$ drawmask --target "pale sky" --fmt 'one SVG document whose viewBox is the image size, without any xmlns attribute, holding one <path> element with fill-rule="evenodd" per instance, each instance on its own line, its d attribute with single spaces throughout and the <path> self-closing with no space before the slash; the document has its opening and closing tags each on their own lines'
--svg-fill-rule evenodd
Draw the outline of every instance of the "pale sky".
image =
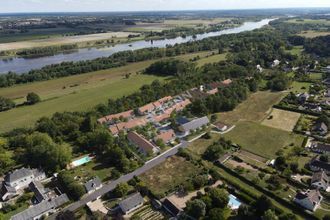
<svg viewBox="0 0 330 220">
<path fill-rule="evenodd" d="M 23 12 L 75 12 L 106 11 L 149 11 L 172 10 L 204 10 L 213 9 L 240 9 L 263 8 L 281 8 L 304 7 L 330 7 L 330 0 L 0 0 L 0 13 Z"/>
</svg>

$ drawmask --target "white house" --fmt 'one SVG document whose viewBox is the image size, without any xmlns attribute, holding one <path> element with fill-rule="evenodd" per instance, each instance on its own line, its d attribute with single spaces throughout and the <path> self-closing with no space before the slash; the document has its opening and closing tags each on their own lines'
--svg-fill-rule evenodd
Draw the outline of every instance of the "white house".
<svg viewBox="0 0 330 220">
<path fill-rule="evenodd" d="M 275 67 L 279 65 L 280 63 L 280 61 L 276 59 L 276 60 L 273 61 L 272 66 L 273 67 Z"/>
<path fill-rule="evenodd" d="M 294 202 L 298 204 L 306 209 L 311 211 L 315 211 L 319 206 L 323 198 L 319 191 L 317 190 L 308 190 L 304 192 L 298 192 L 295 198 L 294 197 Z"/>
<path fill-rule="evenodd" d="M 9 173 L 5 176 L 5 184 L 8 186 L 15 188 L 15 190 L 17 190 L 27 188 L 32 181 L 40 181 L 45 179 L 46 178 L 46 174 L 42 171 L 37 169 L 33 169 L 25 168 L 23 166 L 23 168 L 15 170 Z"/>
</svg>

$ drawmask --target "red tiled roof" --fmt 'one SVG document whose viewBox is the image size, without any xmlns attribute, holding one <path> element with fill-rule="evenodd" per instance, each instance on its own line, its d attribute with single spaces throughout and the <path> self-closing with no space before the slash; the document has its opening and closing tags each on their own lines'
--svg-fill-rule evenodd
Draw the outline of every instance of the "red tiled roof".
<svg viewBox="0 0 330 220">
<path fill-rule="evenodd" d="M 155 109 L 155 106 L 151 103 L 150 103 L 146 105 L 141 107 L 138 109 L 141 113 L 148 112 L 149 112 Z"/>
<path fill-rule="evenodd" d="M 222 84 L 225 85 L 229 85 L 233 82 L 232 81 L 231 79 L 227 79 L 223 81 L 222 80 Z"/>
<path fill-rule="evenodd" d="M 144 138 L 144 137 L 140 135 L 135 132 L 129 132 L 127 136 L 128 139 L 134 144 L 138 147 L 140 148 L 140 150 L 146 153 L 149 152 L 154 152 L 154 150 L 155 146 L 149 141 Z"/>
<path fill-rule="evenodd" d="M 218 93 L 218 88 L 217 88 L 207 91 L 208 94 L 213 95 L 217 93 Z"/>
<path fill-rule="evenodd" d="M 114 119 L 118 119 L 122 117 L 124 118 L 128 118 L 132 116 L 133 114 L 133 110 L 128 110 L 130 111 L 127 111 L 119 113 L 106 116 L 97 120 L 98 122 L 102 124 L 106 122 L 110 121 Z"/>
<path fill-rule="evenodd" d="M 159 139 L 163 140 L 164 143 L 166 143 L 174 139 L 175 137 L 175 135 L 174 130 L 170 129 L 169 130 L 161 132 L 156 138 L 156 140 Z"/>
</svg>

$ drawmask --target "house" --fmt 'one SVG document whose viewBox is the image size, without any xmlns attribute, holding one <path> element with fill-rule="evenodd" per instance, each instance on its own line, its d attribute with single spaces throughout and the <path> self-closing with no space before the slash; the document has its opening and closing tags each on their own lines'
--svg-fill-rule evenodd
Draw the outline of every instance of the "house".
<svg viewBox="0 0 330 220">
<path fill-rule="evenodd" d="M 207 126 L 210 122 L 207 116 L 203 116 L 205 117 L 195 119 L 191 121 L 184 124 L 182 124 L 179 126 L 179 130 L 185 135 L 189 135 L 191 131 L 194 131 L 203 127 L 203 126 Z"/>
<path fill-rule="evenodd" d="M 323 171 L 327 173 L 325 174 L 330 174 L 330 164 L 326 162 L 321 161 L 319 160 L 319 156 L 317 156 L 313 158 L 309 164 L 310 169 L 315 172 L 319 171 Z"/>
<path fill-rule="evenodd" d="M 52 213 L 56 212 L 57 208 L 58 208 L 68 202 L 69 202 L 69 199 L 66 194 L 62 194 L 62 195 L 56 197 L 52 199 L 46 200 L 43 201 L 34 206 L 32 206 L 29 208 L 11 217 L 11 220 L 35 220 L 43 218 L 43 216 L 47 216 L 51 213 Z"/>
<path fill-rule="evenodd" d="M 295 198 L 294 197 L 294 202 L 298 204 L 306 209 L 311 211 L 315 211 L 319 206 L 323 198 L 319 191 L 317 190 L 308 190 L 305 192 L 298 192 Z"/>
<path fill-rule="evenodd" d="M 228 128 L 228 126 L 227 125 L 220 122 L 218 122 L 214 124 L 215 127 L 218 131 L 223 132 L 227 130 Z"/>
<path fill-rule="evenodd" d="M 318 171 L 313 174 L 311 181 L 311 185 L 313 188 L 325 190 L 325 191 L 328 190 L 329 186 L 329 178 L 327 174 L 323 171 Z"/>
<path fill-rule="evenodd" d="M 155 154 L 159 152 L 160 151 L 158 147 L 154 146 L 151 142 L 145 139 L 145 138 L 134 131 L 130 132 L 129 132 L 127 136 L 128 140 L 133 144 L 138 147 L 140 152 L 146 155 L 149 154 Z"/>
<path fill-rule="evenodd" d="M 155 141 L 158 141 L 156 140 L 160 139 L 166 144 L 170 143 L 174 141 L 176 137 L 175 133 L 173 129 L 169 129 L 167 130 L 160 130 L 160 134 L 159 134 L 155 137 Z"/>
<path fill-rule="evenodd" d="M 321 135 L 326 135 L 328 132 L 328 126 L 323 122 L 317 122 L 314 126 L 312 130 L 315 132 L 317 132 Z"/>
<path fill-rule="evenodd" d="M 6 201 L 11 199 L 15 197 L 17 194 L 17 192 L 15 188 L 13 187 L 11 187 L 7 185 L 3 182 L 1 184 L 1 188 L 0 193 L 2 201 Z"/>
<path fill-rule="evenodd" d="M 139 208 L 143 206 L 144 202 L 144 200 L 140 193 L 136 193 L 132 195 L 131 195 L 127 198 L 120 202 L 119 205 L 120 208 L 125 215 L 127 215 L 131 213 Z"/>
<path fill-rule="evenodd" d="M 40 181 L 45 179 L 46 178 L 46 174 L 42 171 L 37 169 L 22 168 L 20 169 L 14 170 L 14 171 L 7 174 L 4 179 L 5 179 L 5 183 L 6 185 L 14 188 L 17 190 L 27 188 L 32 181 Z"/>
<path fill-rule="evenodd" d="M 330 153 L 330 145 L 325 143 L 313 142 L 312 142 L 309 148 L 312 151 L 316 153 Z"/>
<path fill-rule="evenodd" d="M 43 201 L 48 199 L 47 192 L 48 194 L 49 190 L 45 189 L 43 185 L 38 181 L 32 181 L 29 185 L 29 187 L 32 192 L 34 192 L 35 203 L 39 203 Z"/>
<path fill-rule="evenodd" d="M 134 110 L 130 110 L 128 111 L 127 111 L 119 113 L 106 116 L 101 118 L 97 120 L 100 124 L 104 124 L 105 123 L 110 122 L 116 119 L 127 118 L 128 118 L 132 117 L 134 112 L 132 111 Z"/>
<path fill-rule="evenodd" d="M 299 103 L 303 104 L 309 99 L 310 95 L 307 93 L 303 93 L 298 95 L 298 99 Z"/>
<path fill-rule="evenodd" d="M 262 69 L 261 65 L 257 65 L 256 67 L 259 72 L 262 73 L 263 71 L 263 67 Z"/>
<path fill-rule="evenodd" d="M 102 183 L 100 179 L 98 178 L 100 177 L 94 177 L 94 178 L 88 181 L 84 184 L 85 190 L 86 188 L 87 193 L 91 193 L 101 188 L 102 187 Z"/>
<path fill-rule="evenodd" d="M 165 198 L 165 200 L 163 202 L 163 206 L 166 211 L 174 217 L 178 216 L 183 213 L 183 209 L 179 207 L 176 203 L 169 198 Z"/>
</svg>

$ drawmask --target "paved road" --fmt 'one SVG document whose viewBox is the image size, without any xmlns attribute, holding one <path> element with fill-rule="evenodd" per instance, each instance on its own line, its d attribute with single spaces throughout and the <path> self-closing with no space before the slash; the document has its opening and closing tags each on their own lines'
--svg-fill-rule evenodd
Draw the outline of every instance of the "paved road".
<svg viewBox="0 0 330 220">
<path fill-rule="evenodd" d="M 191 142 L 199 138 L 203 135 L 203 134 L 195 138 L 189 142 L 182 140 L 181 144 L 178 145 L 172 148 L 160 155 L 152 159 L 147 162 L 141 167 L 131 173 L 122 176 L 118 179 L 104 184 L 102 188 L 89 195 L 85 195 L 82 199 L 76 202 L 71 204 L 63 209 L 62 211 L 67 211 L 65 210 L 74 211 L 81 207 L 85 205 L 89 202 L 95 200 L 99 197 L 111 191 L 116 188 L 116 186 L 120 183 L 128 182 L 130 180 L 135 176 L 138 176 L 142 174 L 163 162 L 169 157 L 170 157 L 176 154 L 180 148 L 186 148 L 189 144 Z M 56 212 L 55 214 L 49 217 L 48 219 L 55 219 L 57 214 Z"/>
</svg>

